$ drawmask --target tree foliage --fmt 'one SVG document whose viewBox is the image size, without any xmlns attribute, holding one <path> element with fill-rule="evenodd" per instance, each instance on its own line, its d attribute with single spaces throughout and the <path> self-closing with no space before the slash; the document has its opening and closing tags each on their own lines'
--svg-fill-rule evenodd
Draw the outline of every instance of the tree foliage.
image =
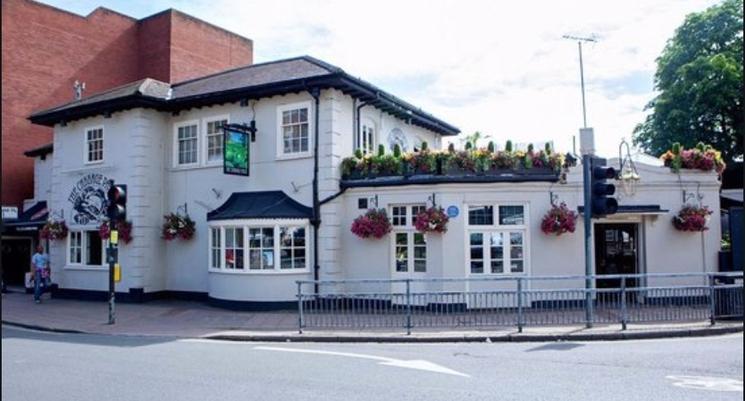
<svg viewBox="0 0 745 401">
<path fill-rule="evenodd" d="M 690 14 L 668 42 L 659 58 L 655 78 L 655 87 L 659 94 L 645 108 L 652 111 L 643 123 L 636 126 L 634 133 L 634 143 L 651 153 L 658 155 L 670 148 L 675 141 L 686 147 L 692 147 L 699 142 L 708 143 L 722 152 L 724 159 L 729 162 L 743 155 L 743 137 L 745 130 L 743 123 L 743 0 L 726 0 L 702 12 Z"/>
</svg>

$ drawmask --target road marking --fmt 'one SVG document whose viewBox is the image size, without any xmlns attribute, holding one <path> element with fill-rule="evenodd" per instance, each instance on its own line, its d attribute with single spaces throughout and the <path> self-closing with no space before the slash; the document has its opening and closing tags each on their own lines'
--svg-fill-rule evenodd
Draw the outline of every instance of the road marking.
<svg viewBox="0 0 745 401">
<path fill-rule="evenodd" d="M 372 360 L 376 360 L 381 365 L 413 369 L 439 373 L 465 377 L 470 377 L 469 375 L 461 373 L 443 366 L 424 360 L 404 360 L 365 354 L 319 350 L 290 348 L 267 346 L 257 346 L 252 349 L 260 350 L 312 354 L 338 356 Z"/>
<path fill-rule="evenodd" d="M 685 388 L 704 390 L 726 392 L 743 392 L 743 381 L 734 379 L 715 377 L 696 376 L 671 375 L 666 377 L 666 378 L 673 381 L 672 385 Z"/>
</svg>

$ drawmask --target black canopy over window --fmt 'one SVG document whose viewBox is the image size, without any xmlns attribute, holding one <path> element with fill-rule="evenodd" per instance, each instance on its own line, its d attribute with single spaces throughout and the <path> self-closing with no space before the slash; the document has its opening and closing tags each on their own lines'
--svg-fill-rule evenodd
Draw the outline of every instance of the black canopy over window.
<svg viewBox="0 0 745 401">
<path fill-rule="evenodd" d="M 223 205 L 208 213 L 207 217 L 207 221 L 237 219 L 261 219 L 284 218 L 308 218 L 312 217 L 312 208 L 305 206 L 294 200 L 281 191 L 262 191 L 258 192 L 247 192 L 233 193 Z"/>
</svg>

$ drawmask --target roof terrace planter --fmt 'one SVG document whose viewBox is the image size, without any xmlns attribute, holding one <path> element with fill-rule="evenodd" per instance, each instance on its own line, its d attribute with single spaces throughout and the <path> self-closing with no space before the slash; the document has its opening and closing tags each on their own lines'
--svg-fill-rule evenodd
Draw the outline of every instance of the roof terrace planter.
<svg viewBox="0 0 745 401">
<path fill-rule="evenodd" d="M 348 187 L 423 184 L 450 183 L 489 182 L 557 181 L 562 168 L 565 168 L 563 156 L 546 152 L 511 152 L 503 151 L 493 152 L 483 149 L 456 151 L 431 151 L 427 149 L 417 152 L 403 154 L 396 152 L 392 155 L 380 152 L 376 155 L 358 155 L 343 160 L 341 165 L 342 173 L 342 187 Z"/>
</svg>

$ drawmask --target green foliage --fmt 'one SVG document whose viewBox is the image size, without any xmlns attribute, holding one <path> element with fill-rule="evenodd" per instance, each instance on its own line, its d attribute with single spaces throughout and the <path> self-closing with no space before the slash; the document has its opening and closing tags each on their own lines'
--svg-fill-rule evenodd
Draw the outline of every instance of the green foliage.
<svg viewBox="0 0 745 401">
<path fill-rule="evenodd" d="M 672 153 L 675 155 L 680 155 L 681 145 L 679 142 L 675 142 L 672 147 Z"/>
<path fill-rule="evenodd" d="M 394 146 L 393 153 L 394 157 L 399 158 L 401 157 L 401 148 L 399 144 L 395 144 Z"/>
<path fill-rule="evenodd" d="M 428 143 L 425 141 L 424 140 L 421 144 L 421 151 L 427 151 L 428 149 Z"/>
<path fill-rule="evenodd" d="M 453 153 L 455 152 L 455 147 L 454 143 L 450 143 L 448 146 L 448 152 Z"/>
<path fill-rule="evenodd" d="M 465 147 L 466 150 L 471 150 L 473 147 L 472 143 L 469 141 L 470 142 L 466 142 Z"/>
<path fill-rule="evenodd" d="M 660 94 L 645 107 L 652 112 L 634 131 L 634 143 L 654 154 L 661 154 L 671 147 L 671 143 L 678 142 L 685 148 L 693 148 L 699 141 L 708 142 L 721 151 L 726 163 L 743 155 L 743 139 L 745 135 L 743 81 L 743 0 L 726 0 L 701 12 L 690 14 L 668 42 L 659 58 L 655 78 L 655 88 Z"/>
<path fill-rule="evenodd" d="M 352 175 L 352 174 L 358 166 L 359 160 L 355 158 L 344 158 L 341 163 L 341 173 L 343 178 L 346 178 Z"/>
<path fill-rule="evenodd" d="M 507 140 L 505 147 L 505 151 L 509 153 L 512 153 L 513 151 L 513 144 L 511 140 Z"/>
<path fill-rule="evenodd" d="M 494 153 L 495 151 L 495 143 L 492 141 L 491 140 L 488 144 L 488 150 L 490 153 Z"/>
<path fill-rule="evenodd" d="M 363 157 L 363 153 L 361 149 L 356 149 L 354 153 L 355 157 L 358 159 L 362 159 Z"/>
<path fill-rule="evenodd" d="M 473 133 L 473 134 L 465 136 L 460 139 L 461 143 L 465 143 L 466 145 L 471 142 L 472 147 L 477 147 L 478 145 L 478 141 L 481 139 L 487 139 L 491 137 L 490 135 L 483 136 L 479 131 L 477 131 Z"/>
<path fill-rule="evenodd" d="M 527 152 L 529 153 L 533 153 L 534 151 L 534 145 L 531 143 L 530 143 L 527 148 Z"/>
<path fill-rule="evenodd" d="M 551 146 L 552 145 L 548 142 L 546 142 L 544 147 L 546 155 L 550 155 L 552 151 Z"/>
<path fill-rule="evenodd" d="M 383 144 L 379 144 L 378 147 L 378 151 L 377 155 L 380 157 L 384 156 L 385 154 L 385 146 Z"/>
</svg>

